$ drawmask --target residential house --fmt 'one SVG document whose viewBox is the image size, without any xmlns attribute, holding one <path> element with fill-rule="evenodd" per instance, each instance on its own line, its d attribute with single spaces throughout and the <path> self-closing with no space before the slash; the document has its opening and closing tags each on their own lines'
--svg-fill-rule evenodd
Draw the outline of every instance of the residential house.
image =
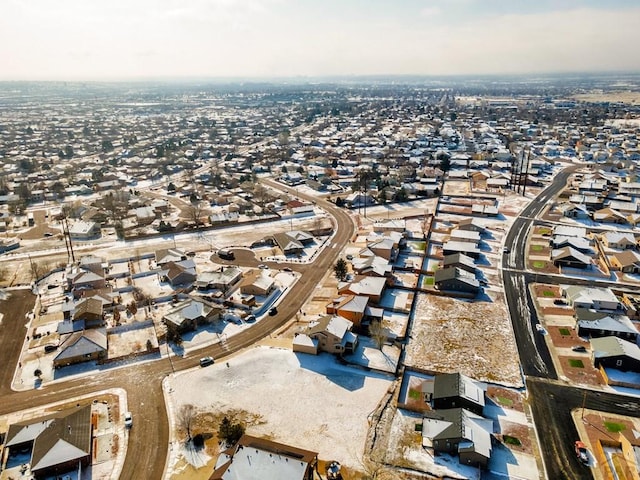
<svg viewBox="0 0 640 480">
<path fill-rule="evenodd" d="M 637 241 L 635 237 L 632 233 L 628 232 L 623 232 L 607 231 L 599 236 L 600 239 L 603 245 L 607 248 L 620 250 L 633 249 L 637 247 Z"/>
<path fill-rule="evenodd" d="M 592 359 L 596 368 L 600 367 L 640 373 L 640 347 L 635 343 L 630 342 L 614 336 L 603 337 L 591 339 Z"/>
<path fill-rule="evenodd" d="M 636 343 L 639 336 L 638 330 L 626 315 L 603 312 L 578 308 L 575 315 L 577 321 L 576 324 L 578 336 L 592 338 L 597 338 L 607 336 L 614 336 L 628 340 Z"/>
<path fill-rule="evenodd" d="M 104 325 L 103 308 L 103 302 L 100 298 L 90 297 L 84 297 L 74 304 L 73 311 L 69 317 L 73 322 L 82 320 L 87 328 L 100 327 Z"/>
<path fill-rule="evenodd" d="M 301 255 L 304 250 L 304 244 L 293 236 L 288 234 L 291 232 L 286 232 L 273 235 L 274 240 L 284 255 Z"/>
<path fill-rule="evenodd" d="M 612 268 L 620 271 L 624 273 L 635 274 L 640 273 L 640 254 L 632 250 L 624 250 L 624 251 L 611 254 L 607 257 Z"/>
<path fill-rule="evenodd" d="M 594 253 L 589 240 L 583 237 L 577 237 L 558 235 L 554 235 L 550 241 L 550 246 L 554 249 L 562 249 L 568 247 L 572 248 L 586 255 L 590 255 Z"/>
<path fill-rule="evenodd" d="M 481 221 L 475 218 L 465 218 L 458 222 L 457 228 L 461 230 L 470 230 L 479 232 L 482 235 L 486 234 L 486 228 L 481 222 Z"/>
<path fill-rule="evenodd" d="M 199 290 L 207 290 L 216 289 L 225 292 L 227 292 L 243 278 L 242 270 L 238 267 L 234 266 L 229 266 L 225 267 L 221 267 L 218 271 L 213 271 L 198 273 L 196 278 L 195 285 Z"/>
<path fill-rule="evenodd" d="M 354 323 L 342 317 L 333 315 L 327 315 L 321 317 L 316 321 L 311 322 L 303 334 L 313 342 L 316 351 L 311 353 L 316 353 L 320 351 L 341 355 L 353 353 L 357 347 L 358 339 L 357 335 L 351 331 Z M 296 339 L 299 339 L 299 345 L 308 343 L 304 337 L 298 338 L 302 335 L 297 335 L 294 341 L 294 351 L 302 352 L 299 347 L 296 347 Z M 305 349 L 304 353 L 308 353 Z"/>
<path fill-rule="evenodd" d="M 174 248 L 167 248 L 163 249 L 155 250 L 154 257 L 156 265 L 161 267 L 170 262 L 179 262 L 187 260 L 187 256 L 185 252 L 180 249 Z"/>
<path fill-rule="evenodd" d="M 162 319 L 167 327 L 168 331 L 175 333 L 181 333 L 197 329 L 201 325 L 214 322 L 219 319 L 223 309 L 220 305 L 214 304 L 202 299 L 190 298 L 181 302 L 165 314 Z"/>
<path fill-rule="evenodd" d="M 251 270 L 246 273 L 241 281 L 240 288 L 241 293 L 246 295 L 263 296 L 269 295 L 275 287 L 275 281 L 269 274 L 269 273 L 261 269 Z"/>
<path fill-rule="evenodd" d="M 443 260 L 442 264 L 442 268 L 448 268 L 455 267 L 465 271 L 474 276 L 475 276 L 476 272 L 476 267 L 473 258 L 462 253 L 456 253 L 454 254 L 446 255 Z"/>
<path fill-rule="evenodd" d="M 435 272 L 435 285 L 439 290 L 444 291 L 465 292 L 463 293 L 477 294 L 480 290 L 480 285 L 477 279 L 467 271 L 456 267 L 447 267 L 449 268 L 440 269 Z"/>
<path fill-rule="evenodd" d="M 457 372 L 449 374 L 439 374 L 435 376 L 433 383 L 433 392 L 426 397 L 426 401 L 431 401 L 434 409 L 464 408 L 478 415 L 482 415 L 485 404 L 485 394 L 484 389 L 478 382 L 467 376 Z"/>
<path fill-rule="evenodd" d="M 93 434 L 91 418 L 91 405 L 85 405 L 59 411 L 46 416 L 16 423 L 10 425 L 5 437 L 5 448 L 9 448 L 9 455 L 29 451 L 29 469 L 32 476 L 36 478 L 55 478 L 71 471 L 75 472 L 86 468 L 91 464 L 92 456 Z"/>
<path fill-rule="evenodd" d="M 314 480 L 318 460 L 316 452 L 305 450 L 269 440 L 251 436 L 244 434 L 234 446 L 224 451 L 219 455 L 213 472 L 209 480 L 275 479 L 297 480 Z"/>
<path fill-rule="evenodd" d="M 444 243 L 442 247 L 442 252 L 444 256 L 460 253 L 478 260 L 481 254 L 481 251 L 477 243 L 470 242 L 454 241 L 451 240 Z"/>
<path fill-rule="evenodd" d="M 68 231 L 69 235 L 72 240 L 87 240 L 95 238 L 100 236 L 101 229 L 99 224 L 95 222 L 78 220 L 72 223 L 69 227 Z"/>
<path fill-rule="evenodd" d="M 591 267 L 592 262 L 592 258 L 588 255 L 582 253 L 572 247 L 566 247 L 552 250 L 550 256 L 555 266 L 560 267 L 579 268 L 583 269 Z"/>
<path fill-rule="evenodd" d="M 369 306 L 369 297 L 356 295 L 343 295 L 334 299 L 326 307 L 326 313 L 330 315 L 338 315 L 352 322 L 356 326 L 360 326 L 366 318 L 367 321 L 376 320 L 382 320 L 384 309 Z"/>
<path fill-rule="evenodd" d="M 570 202 L 564 202 L 557 207 L 558 212 L 562 214 L 564 217 L 584 220 L 590 218 L 590 213 L 586 205 L 580 204 L 574 204 Z"/>
<path fill-rule="evenodd" d="M 582 227 L 577 227 L 562 225 L 556 225 L 553 230 L 553 234 L 560 236 L 573 237 L 586 238 L 587 234 L 586 228 Z"/>
<path fill-rule="evenodd" d="M 622 306 L 618 298 L 609 288 L 593 287 L 588 287 L 577 285 L 570 286 L 564 285 L 560 287 L 562 295 L 566 298 L 570 305 L 577 309 L 580 308 L 598 310 L 606 310 L 613 311 L 622 310 Z"/>
<path fill-rule="evenodd" d="M 398 245 L 396 241 L 392 238 L 384 236 L 385 237 L 380 237 L 368 242 L 367 243 L 367 248 L 377 256 L 381 257 L 388 261 L 394 261 L 397 256 L 398 252 L 397 247 Z"/>
<path fill-rule="evenodd" d="M 174 287 L 181 285 L 193 284 L 197 280 L 196 263 L 191 259 L 176 262 L 170 261 L 163 265 L 163 269 L 158 273 L 162 281 L 166 281 Z"/>
<path fill-rule="evenodd" d="M 59 348 L 59 352 L 53 360 L 54 367 L 57 368 L 87 361 L 99 361 L 107 357 L 108 340 L 105 328 L 95 328 L 93 329 L 85 330 L 72 333 L 62 340 Z"/>
<path fill-rule="evenodd" d="M 353 270 L 357 274 L 362 275 L 382 277 L 387 277 L 391 275 L 394 267 L 385 259 L 374 254 L 368 249 L 364 249 L 359 253 L 366 256 L 355 258 L 351 261 Z"/>
<path fill-rule="evenodd" d="M 618 211 L 611 208 L 604 208 L 593 212 L 592 217 L 595 222 L 604 223 L 623 224 L 627 223 L 626 215 Z"/>
<path fill-rule="evenodd" d="M 373 304 L 379 304 L 386 284 L 386 278 L 382 277 L 371 277 L 367 276 L 363 277 L 357 276 L 355 281 L 350 283 L 346 282 L 342 282 L 338 284 L 338 292 L 340 295 L 349 294 L 368 296 Z"/>
<path fill-rule="evenodd" d="M 83 292 L 90 290 L 103 289 L 106 285 L 106 280 L 103 273 L 99 274 L 89 270 L 85 270 L 77 267 L 73 267 L 68 270 L 66 275 L 67 287 L 69 290 L 73 290 L 75 299 L 83 296 Z"/>
<path fill-rule="evenodd" d="M 487 468 L 491 456 L 492 444 L 493 421 L 462 408 L 451 408 L 453 409 L 436 410 L 429 412 L 425 412 L 422 424 L 422 442 L 424 447 L 431 448 L 437 453 L 458 454 L 460 464 L 476 466 L 482 468 Z"/>
</svg>

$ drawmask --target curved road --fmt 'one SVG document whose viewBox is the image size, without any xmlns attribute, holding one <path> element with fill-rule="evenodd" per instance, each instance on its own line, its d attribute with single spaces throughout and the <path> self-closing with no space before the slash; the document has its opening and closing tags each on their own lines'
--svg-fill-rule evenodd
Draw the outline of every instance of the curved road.
<svg viewBox="0 0 640 480">
<path fill-rule="evenodd" d="M 230 337 L 223 343 L 219 343 L 197 350 L 184 357 L 165 358 L 143 363 L 136 363 L 123 367 L 101 371 L 80 377 L 48 384 L 37 390 L 21 391 L 11 391 L 13 368 L 0 368 L 0 415 L 24 409 L 43 406 L 53 402 L 69 400 L 106 389 L 119 388 L 126 390 L 129 409 L 134 415 L 134 427 L 129 430 L 128 447 L 125 461 L 120 478 L 125 479 L 141 478 L 141 471 L 146 479 L 161 479 L 163 476 L 169 441 L 169 428 L 161 380 L 173 372 L 199 366 L 199 357 L 206 355 L 221 358 L 254 344 L 288 322 L 304 304 L 338 256 L 353 234 L 355 226 L 349 214 L 325 200 L 298 193 L 298 197 L 313 201 L 333 217 L 334 235 L 312 263 L 307 265 L 296 264 L 295 269 L 301 273 L 301 277 L 288 291 L 278 306 L 278 315 L 265 317 L 250 327 Z M 17 364 L 24 339 L 27 313 L 33 310 L 33 302 L 30 307 L 27 299 L 32 294 L 25 290 L 11 292 L 15 296 L 24 295 L 24 311 L 18 311 L 8 302 L 2 302 L 4 317 L 0 325 L 0 336 L 3 340 L 3 347 L 0 351 L 0 365 L 9 366 Z M 275 181 L 262 180 L 273 188 L 282 189 Z"/>
<path fill-rule="evenodd" d="M 557 480 L 592 479 L 592 470 L 583 466 L 577 460 L 572 446 L 579 437 L 570 412 L 581 407 L 628 416 L 640 417 L 640 405 L 636 398 L 602 392 L 597 392 L 576 387 L 557 381 L 557 374 L 544 338 L 535 328 L 538 319 L 528 287 L 530 282 L 566 283 L 561 275 L 530 274 L 526 269 L 527 240 L 536 217 L 540 215 L 549 202 L 564 188 L 569 175 L 580 166 L 572 166 L 557 174 L 553 183 L 526 207 L 514 222 L 506 237 L 505 244 L 511 248 L 511 252 L 503 257 L 503 277 L 505 292 L 518 348 L 520 360 L 526 379 L 532 413 L 537 432 L 546 470 L 546 478 Z M 571 279 L 571 283 L 592 285 L 598 282 Z"/>
</svg>

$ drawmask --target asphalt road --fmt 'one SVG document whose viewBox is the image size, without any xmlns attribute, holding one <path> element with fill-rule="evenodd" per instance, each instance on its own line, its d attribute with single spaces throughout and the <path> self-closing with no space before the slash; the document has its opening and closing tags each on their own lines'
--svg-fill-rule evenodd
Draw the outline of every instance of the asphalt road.
<svg viewBox="0 0 640 480">
<path fill-rule="evenodd" d="M 532 377 L 527 380 L 527 385 L 533 417 L 538 420 L 535 423 L 546 468 L 546 478 L 557 480 L 593 479 L 593 473 L 592 468 L 585 467 L 577 460 L 574 450 L 574 442 L 579 439 L 578 433 L 574 425 L 574 420 L 571 415 L 571 410 L 581 409 L 583 405 L 588 410 L 606 411 L 620 415 L 640 417 L 640 405 L 635 398 L 608 393 L 581 389 L 542 379 Z"/>
<path fill-rule="evenodd" d="M 353 234 L 355 227 L 350 215 L 345 211 L 324 200 L 314 198 L 298 193 L 298 197 L 313 201 L 332 215 L 335 233 L 330 242 L 310 265 L 295 264 L 295 268 L 302 276 L 289 290 L 278 306 L 278 315 L 267 316 L 236 335 L 229 337 L 225 342 L 202 348 L 183 357 L 164 358 L 144 363 L 136 363 L 123 367 L 106 370 L 78 378 L 47 384 L 41 388 L 27 391 L 11 391 L 14 368 L 18 361 L 26 330 L 26 314 L 33 308 L 26 301 L 20 303 L 24 311 L 16 310 L 12 302 L 2 302 L 1 307 L 6 310 L 0 328 L 0 334 L 3 344 L 0 354 L 0 415 L 24 409 L 43 406 L 53 402 L 71 400 L 76 397 L 87 395 L 106 389 L 121 388 L 127 392 L 128 406 L 133 415 L 134 425 L 127 435 L 128 450 L 120 479 L 161 479 L 163 475 L 169 442 L 169 427 L 161 381 L 173 372 L 199 366 L 199 358 L 207 354 L 219 359 L 252 345 L 284 325 L 294 317 L 321 281 L 327 270 L 331 269 L 341 251 Z M 265 183 L 275 188 L 281 187 L 276 183 L 266 179 Z M 18 291 L 15 295 L 31 296 L 29 291 Z"/>
<path fill-rule="evenodd" d="M 556 175 L 554 182 L 526 207 L 514 222 L 506 237 L 505 244 L 511 252 L 503 257 L 503 278 L 506 296 L 518 348 L 521 364 L 526 381 L 532 413 L 544 462 L 546 478 L 557 480 L 592 479 L 593 470 L 584 466 L 575 457 L 574 442 L 579 438 L 571 414 L 571 410 L 582 407 L 629 416 L 640 417 L 640 405 L 635 398 L 577 388 L 557 381 L 557 374 L 544 338 L 535 328 L 538 319 L 528 287 L 530 282 L 570 283 L 594 285 L 594 281 L 567 279 L 559 275 L 534 274 L 526 272 L 527 239 L 535 220 L 554 197 L 565 187 L 568 176 L 579 167 L 575 166 L 564 170 Z"/>
<path fill-rule="evenodd" d="M 535 326 L 539 321 L 529 292 L 528 285 L 530 278 L 525 274 L 526 262 L 527 240 L 535 218 L 540 215 L 551 200 L 565 187 L 568 177 L 578 167 L 570 167 L 560 172 L 555 176 L 552 184 L 540 193 L 537 198 L 531 201 L 514 221 L 506 236 L 505 245 L 511 251 L 503 256 L 502 272 L 505 295 L 513 326 L 514 333 L 518 347 L 521 366 L 525 375 L 557 379 L 557 373 L 553 364 L 550 353 L 542 335 L 537 331 Z"/>
</svg>

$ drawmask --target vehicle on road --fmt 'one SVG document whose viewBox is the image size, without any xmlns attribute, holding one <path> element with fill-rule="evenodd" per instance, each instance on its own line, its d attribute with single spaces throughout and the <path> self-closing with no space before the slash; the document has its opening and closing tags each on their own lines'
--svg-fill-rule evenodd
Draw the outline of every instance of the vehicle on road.
<svg viewBox="0 0 640 480">
<path fill-rule="evenodd" d="M 276 307 L 272 307 L 268 312 L 269 316 L 275 316 L 278 312 Z"/>
<path fill-rule="evenodd" d="M 229 260 L 234 260 L 235 258 L 234 252 L 228 249 L 219 249 L 217 253 L 218 257 L 222 259 Z"/>
<path fill-rule="evenodd" d="M 585 445 L 582 441 L 577 440 L 574 445 L 575 452 L 578 459 L 583 465 L 588 465 L 589 463 L 589 455 L 587 449 Z"/>
<path fill-rule="evenodd" d="M 258 267 L 260 269 L 269 269 L 267 268 L 269 267 L 264 264 L 259 264 Z"/>
<path fill-rule="evenodd" d="M 504 253 L 508 253 L 506 254 L 510 253 L 511 249 L 510 251 L 510 248 L 505 246 L 505 248 L 504 246 L 502 250 L 503 252 Z"/>
<path fill-rule="evenodd" d="M 126 428 L 131 428 L 133 424 L 132 413 L 130 412 L 126 412 L 124 415 L 124 423 Z"/>
<path fill-rule="evenodd" d="M 208 357 L 202 357 L 200 360 L 200 366 L 203 367 L 205 367 L 214 364 L 214 358 L 210 356 L 206 356 Z"/>
<path fill-rule="evenodd" d="M 577 345 L 572 347 L 572 351 L 577 352 L 586 352 L 586 347 L 582 345 Z"/>
</svg>

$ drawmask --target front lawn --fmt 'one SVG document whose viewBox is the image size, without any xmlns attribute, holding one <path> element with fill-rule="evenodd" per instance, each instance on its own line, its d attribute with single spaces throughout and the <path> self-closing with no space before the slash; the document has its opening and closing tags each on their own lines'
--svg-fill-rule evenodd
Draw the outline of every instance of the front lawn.
<svg viewBox="0 0 640 480">
<path fill-rule="evenodd" d="M 604 425 L 608 431 L 613 433 L 617 433 L 621 432 L 625 428 L 622 424 L 610 421 L 604 421 Z"/>
</svg>

